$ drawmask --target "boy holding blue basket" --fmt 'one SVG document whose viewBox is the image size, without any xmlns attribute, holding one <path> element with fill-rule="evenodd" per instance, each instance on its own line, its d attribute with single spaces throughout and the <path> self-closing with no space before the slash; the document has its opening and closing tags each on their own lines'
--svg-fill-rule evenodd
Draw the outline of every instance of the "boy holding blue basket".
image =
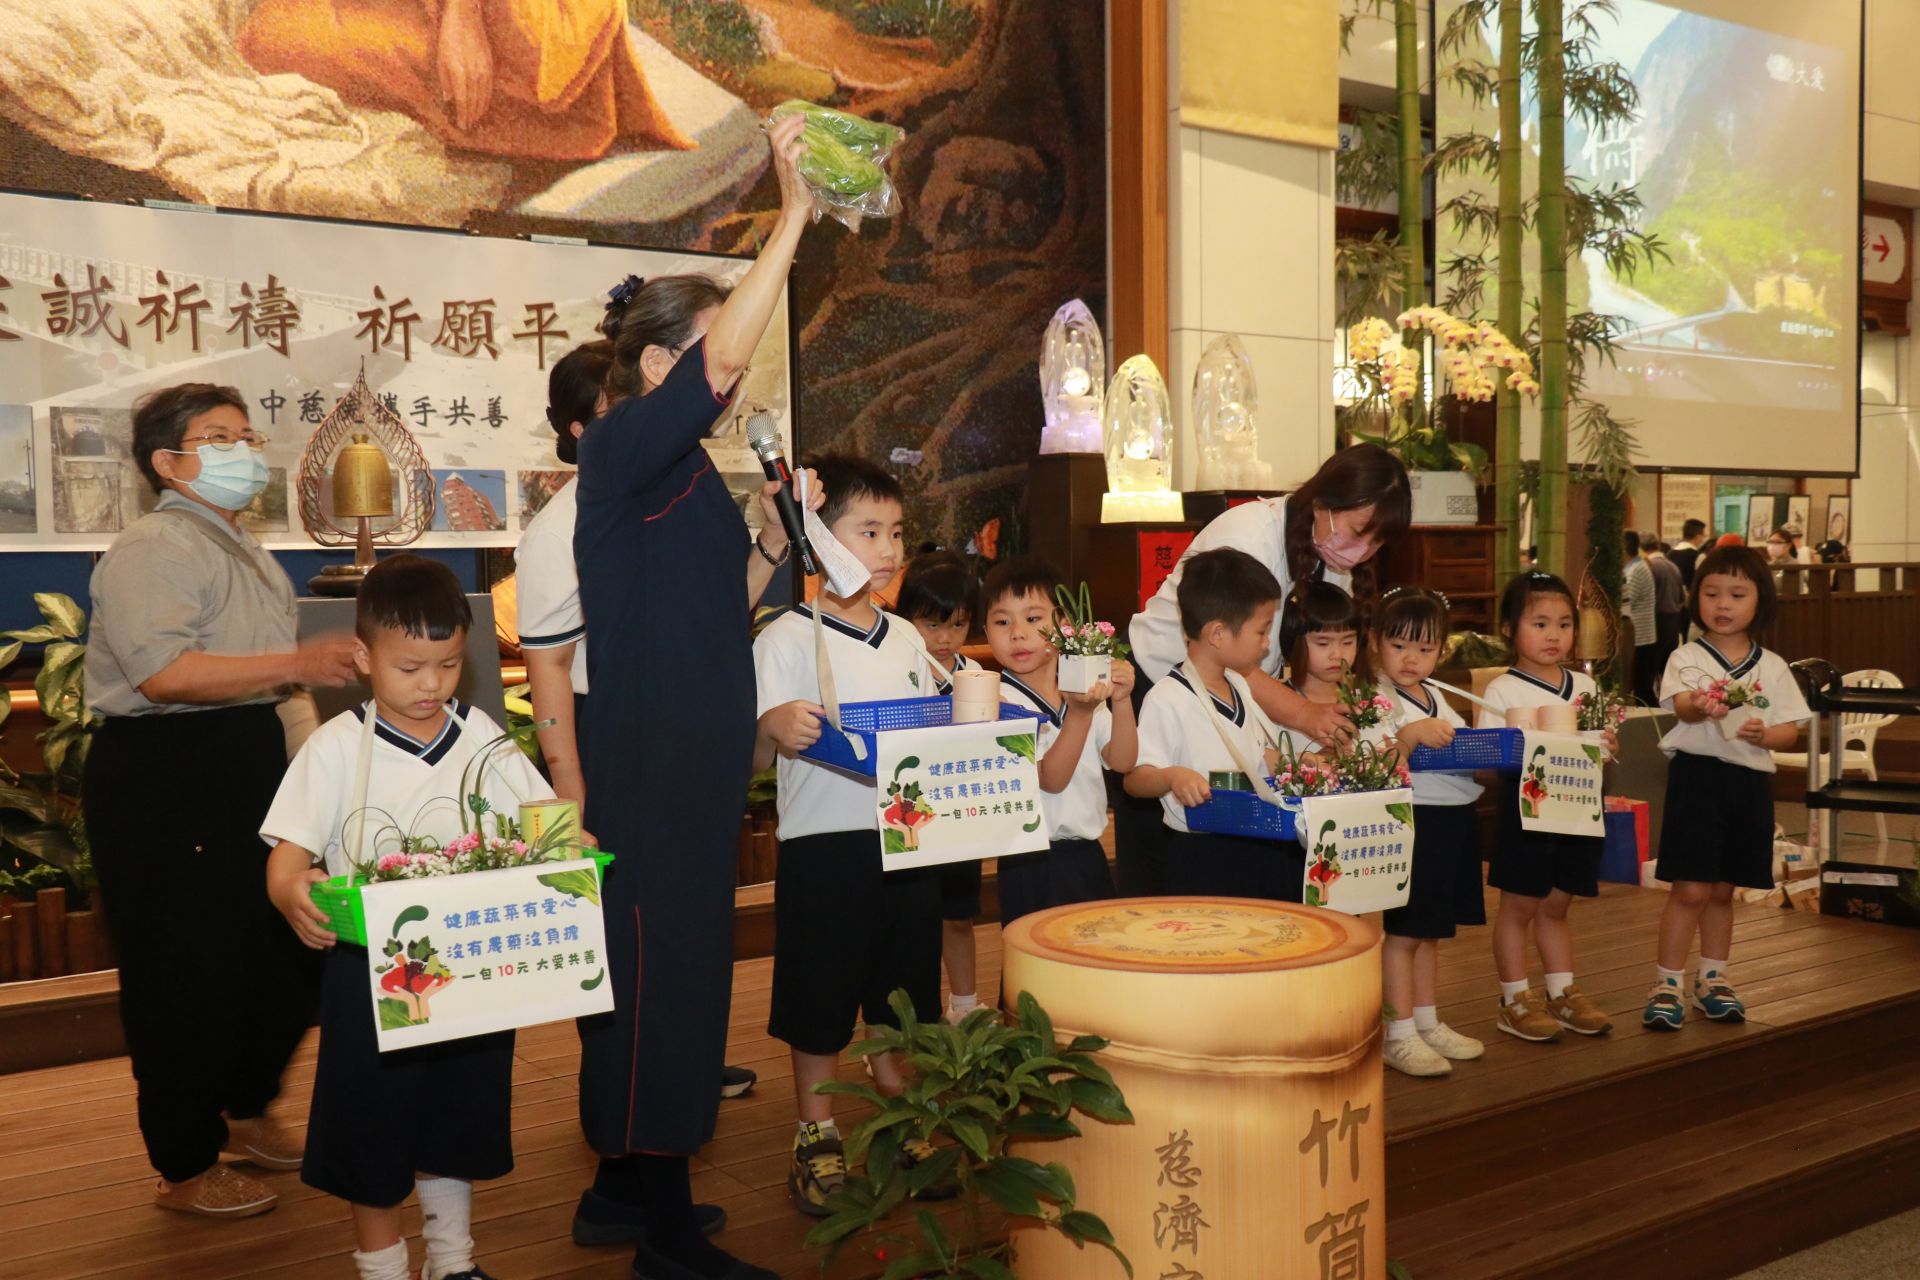
<svg viewBox="0 0 1920 1280">
<path fill-rule="evenodd" d="M 1303 897 L 1304 849 L 1296 842 L 1189 831 L 1185 808 L 1206 803 L 1212 796 L 1211 776 L 1272 769 L 1278 744 L 1274 726 L 1255 701 L 1243 675 L 1263 662 L 1282 592 L 1272 572 L 1246 552 L 1221 547 L 1186 559 L 1176 594 L 1188 656 L 1148 692 L 1139 715 L 1137 766 L 1125 777 L 1128 795 L 1161 799 L 1169 833 L 1165 882 L 1169 893 L 1239 896 L 1298 902 Z"/>
<path fill-rule="evenodd" d="M 488 1280 L 474 1263 L 471 1224 L 472 1180 L 504 1177 L 513 1166 L 510 1123 L 513 1032 L 507 1031 L 380 1053 L 378 1049 L 365 948 L 337 943 L 309 894 L 313 883 L 354 872 L 353 863 L 400 855 L 399 836 L 432 837 L 442 847 L 461 835 L 462 781 L 467 781 L 500 812 L 514 813 L 521 802 L 552 797 L 549 786 L 485 713 L 454 700 L 472 611 L 451 569 L 424 557 L 402 553 L 379 562 L 357 593 L 356 664 L 371 686 L 372 702 L 336 717 L 315 731 L 292 762 L 260 831 L 270 846 L 267 892 L 304 943 L 328 951 L 321 1001 L 320 1040 L 302 1181 L 351 1203 L 356 1243 L 354 1258 L 361 1280 L 410 1280 L 408 1247 L 401 1233 L 400 1206 L 417 1189 L 427 1250 L 424 1280 Z"/>
<path fill-rule="evenodd" d="M 777 760 L 779 856 L 775 884 L 775 957 L 768 1034 L 790 1045 L 799 1120 L 788 1178 L 790 1197 L 803 1214 L 826 1217 L 828 1196 L 845 1181 L 844 1151 L 829 1097 L 814 1093 L 813 1086 L 831 1080 L 860 1015 L 871 1025 L 897 1025 L 886 999 L 897 988 L 906 988 L 922 1021 L 940 1020 L 941 909 L 938 876 L 928 869 L 886 872 L 882 865 L 874 780 L 798 755 L 835 730 L 825 725 L 821 680 L 831 677 L 838 698 L 859 702 L 921 697 L 933 688 L 912 624 L 879 610 L 868 593 L 886 587 L 904 562 L 903 495 L 892 475 L 862 460 L 828 454 L 811 461 L 826 498 L 819 519 L 872 576 L 863 587 L 842 598 L 824 581 L 811 607 L 802 605 L 770 622 L 753 644 L 760 711 L 755 769 Z M 899 1064 L 889 1057 L 869 1058 L 879 1089 L 895 1094 L 903 1088 Z M 908 1144 L 910 1158 L 925 1159 L 933 1150 L 923 1142 Z"/>
</svg>

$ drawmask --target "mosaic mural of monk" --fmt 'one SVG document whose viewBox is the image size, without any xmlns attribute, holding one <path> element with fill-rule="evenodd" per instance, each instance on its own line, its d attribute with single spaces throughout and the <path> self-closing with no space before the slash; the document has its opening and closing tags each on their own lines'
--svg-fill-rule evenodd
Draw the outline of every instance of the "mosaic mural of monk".
<svg viewBox="0 0 1920 1280">
<path fill-rule="evenodd" d="M 260 0 L 237 38 L 238 52 L 262 74 L 291 73 L 333 90 L 349 105 L 402 112 L 420 122 L 450 147 L 508 156 L 547 160 L 598 160 L 612 148 L 688 149 L 696 145 L 669 118 L 651 93 L 628 38 L 624 0 L 430 0 L 417 4 L 395 4 L 385 0 Z"/>
</svg>

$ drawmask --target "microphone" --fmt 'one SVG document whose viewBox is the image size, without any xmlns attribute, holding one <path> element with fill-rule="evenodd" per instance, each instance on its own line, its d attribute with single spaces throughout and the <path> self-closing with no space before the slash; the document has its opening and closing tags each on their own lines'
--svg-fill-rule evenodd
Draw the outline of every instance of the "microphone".
<svg viewBox="0 0 1920 1280">
<path fill-rule="evenodd" d="M 782 454 L 777 425 L 770 415 L 763 410 L 750 415 L 745 426 L 749 445 L 762 462 L 766 478 L 781 483 L 776 498 L 777 507 L 791 546 L 806 574 L 816 575 L 820 572 L 805 534 L 803 514 L 792 497 L 793 474 Z"/>
</svg>

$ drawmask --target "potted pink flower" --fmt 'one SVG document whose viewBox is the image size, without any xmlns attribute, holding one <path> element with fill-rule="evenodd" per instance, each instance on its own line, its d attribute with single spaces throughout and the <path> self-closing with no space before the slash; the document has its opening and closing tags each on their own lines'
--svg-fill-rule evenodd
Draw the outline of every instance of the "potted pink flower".
<svg viewBox="0 0 1920 1280">
<path fill-rule="evenodd" d="M 1077 595 L 1062 586 L 1056 589 L 1057 606 L 1055 624 L 1048 632 L 1048 640 L 1058 654 L 1058 688 L 1065 693 L 1087 693 L 1103 681 L 1110 679 L 1113 660 L 1128 655 L 1129 647 L 1118 639 L 1112 622 L 1094 620 L 1090 587 L 1082 581 Z"/>
</svg>

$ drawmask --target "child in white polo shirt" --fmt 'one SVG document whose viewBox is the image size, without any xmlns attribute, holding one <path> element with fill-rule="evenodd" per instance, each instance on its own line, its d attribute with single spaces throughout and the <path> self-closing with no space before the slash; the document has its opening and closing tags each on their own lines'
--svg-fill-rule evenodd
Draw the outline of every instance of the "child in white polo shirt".
<svg viewBox="0 0 1920 1280">
<path fill-rule="evenodd" d="M 372 687 L 372 703 L 339 715 L 313 733 L 291 764 L 260 831 L 272 848 L 267 869 L 269 896 L 305 943 L 329 950 L 321 998 L 320 1041 L 302 1181 L 351 1203 L 356 1243 L 355 1262 L 362 1280 L 410 1280 L 408 1250 L 401 1232 L 400 1205 L 418 1190 L 427 1250 L 424 1280 L 486 1280 L 474 1263 L 470 1223 L 473 1180 L 503 1178 L 513 1167 L 510 1115 L 513 1032 L 503 1032 L 383 1053 L 376 1043 L 365 948 L 338 944 L 308 893 L 313 882 L 350 872 L 356 843 L 362 863 L 398 850 L 401 832 L 447 843 L 461 834 L 461 780 L 468 778 L 497 811 L 513 813 L 524 800 L 549 798 L 552 790 L 486 713 L 453 700 L 473 616 L 452 570 L 435 561 L 405 553 L 384 559 L 367 575 L 356 600 L 357 665 Z M 361 826 L 351 812 L 367 715 L 375 716 Z M 471 765 L 481 751 L 488 751 L 485 767 Z"/>
<path fill-rule="evenodd" d="M 1185 560 L 1177 597 L 1188 655 L 1148 692 L 1140 713 L 1138 761 L 1124 784 L 1130 796 L 1161 799 L 1169 834 L 1165 883 L 1168 893 L 1258 897 L 1297 902 L 1303 897 L 1304 851 L 1298 843 L 1188 831 L 1185 809 L 1211 798 L 1210 774 L 1273 768 L 1278 740 L 1273 724 L 1256 703 L 1242 673 L 1258 666 L 1266 653 L 1282 591 L 1272 572 L 1246 552 L 1220 547 Z"/>
<path fill-rule="evenodd" d="M 833 536 L 870 571 L 869 583 L 843 599 L 824 582 L 811 607 L 802 605 L 768 623 L 754 643 L 760 721 L 755 768 L 777 760 L 779 853 L 775 885 L 776 940 L 768 1034 L 790 1045 L 799 1122 L 789 1173 L 790 1198 L 804 1214 L 827 1216 L 827 1197 L 845 1181 L 844 1153 L 829 1097 L 814 1093 L 814 1086 L 835 1078 L 840 1053 L 851 1040 L 858 1016 L 871 1025 L 898 1025 L 886 998 L 905 987 L 922 1021 L 940 1019 L 940 899 L 938 874 L 928 869 L 885 872 L 881 860 L 875 780 L 798 756 L 825 732 L 813 612 L 817 609 L 837 698 L 846 703 L 930 696 L 934 676 L 922 658 L 912 625 L 877 608 L 868 593 L 885 587 L 904 561 L 903 494 L 891 474 L 863 460 L 826 454 L 812 463 L 827 499 L 819 514 Z M 896 1094 L 904 1087 L 899 1064 L 888 1057 L 869 1057 L 879 1089 Z M 907 1144 L 916 1160 L 932 1156 L 930 1145 Z"/>
<path fill-rule="evenodd" d="M 1056 620 L 1054 600 L 1059 575 L 1037 558 L 1014 558 L 1000 562 L 987 574 L 982 593 L 986 638 L 1001 669 L 1003 699 L 1041 713 L 1038 747 L 1042 805 L 1051 844 L 1047 850 L 998 858 L 997 877 L 1002 925 L 1044 908 L 1114 896 L 1112 877 L 1100 839 L 1109 821 L 1105 770 L 1129 771 L 1139 750 L 1132 703 L 1133 669 L 1125 661 L 1114 661 L 1112 677 L 1084 693 L 1066 695 L 1058 689 L 1058 656 L 1047 637 Z"/>
</svg>

